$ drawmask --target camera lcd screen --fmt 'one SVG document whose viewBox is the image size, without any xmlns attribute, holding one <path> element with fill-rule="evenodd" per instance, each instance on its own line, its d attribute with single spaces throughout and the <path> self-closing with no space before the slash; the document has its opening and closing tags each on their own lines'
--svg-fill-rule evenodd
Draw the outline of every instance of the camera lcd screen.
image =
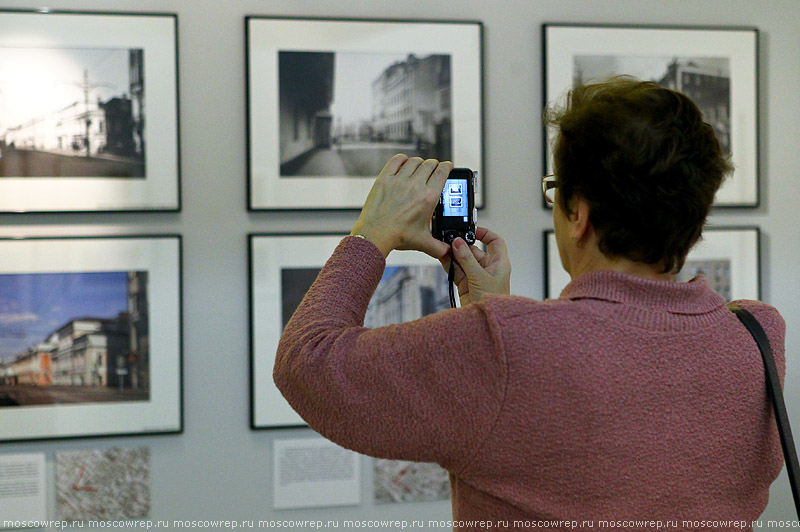
<svg viewBox="0 0 800 532">
<path fill-rule="evenodd" d="M 443 199 L 443 216 L 448 217 L 457 217 L 462 218 L 464 222 L 469 222 L 468 185 L 467 179 L 447 179 L 442 195 Z"/>
</svg>

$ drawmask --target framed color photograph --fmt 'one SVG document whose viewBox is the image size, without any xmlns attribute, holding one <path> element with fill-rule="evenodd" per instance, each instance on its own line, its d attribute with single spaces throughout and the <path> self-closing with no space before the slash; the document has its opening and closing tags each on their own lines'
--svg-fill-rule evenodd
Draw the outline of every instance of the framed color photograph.
<svg viewBox="0 0 800 532">
<path fill-rule="evenodd" d="M 291 235 L 250 234 L 251 383 L 251 427 L 257 429 L 307 426 L 287 403 L 273 382 L 272 374 L 278 342 L 285 326 L 322 267 L 345 235 L 315 234 Z M 450 307 L 447 276 L 438 261 L 420 252 L 393 252 L 388 258 L 384 275 L 369 305 L 365 319 L 365 326 L 372 328 L 414 320 Z"/>
<path fill-rule="evenodd" d="M 158 236 L 0 239 L 0 252 L 5 258 L 0 268 L 0 441 L 180 432 L 182 428 L 181 369 L 181 241 L 179 236 Z"/>
<path fill-rule="evenodd" d="M 730 155 L 735 168 L 734 174 L 724 182 L 716 197 L 715 207 L 757 207 L 759 201 L 758 174 L 758 31 L 754 28 L 685 28 L 544 24 L 543 28 L 544 70 L 544 107 L 562 104 L 569 89 L 576 85 L 620 75 L 627 75 L 682 92 L 691 98 L 703 112 L 704 118 L 714 129 L 723 152 Z M 545 174 L 553 174 L 551 156 L 553 131 L 546 131 L 544 148 Z"/>
<path fill-rule="evenodd" d="M 761 292 L 760 281 L 760 230 L 756 227 L 707 227 L 703 232 L 701 240 L 692 248 L 682 269 L 677 276 L 678 281 L 685 282 L 700 274 L 705 275 L 711 287 L 727 301 L 743 299 L 759 300 Z M 545 298 L 557 298 L 563 289 L 570 281 L 570 277 L 561 265 L 554 232 L 548 229 L 544 234 L 545 280 Z"/>
<path fill-rule="evenodd" d="M 452 161 L 458 166 L 481 171 L 483 134 L 482 105 L 482 26 L 480 22 L 438 22 L 335 19 L 246 17 L 249 209 L 254 210 L 293 209 L 354 209 L 362 206 L 373 181 L 390 157 L 396 153 Z M 483 206 L 482 185 L 477 186 L 476 205 Z"/>
<path fill-rule="evenodd" d="M 177 64 L 177 16 L 172 14 L 146 14 L 55 12 L 44 9 L 36 12 L 0 11 L 0 212 L 137 211 L 175 211 L 180 209 Z"/>
</svg>

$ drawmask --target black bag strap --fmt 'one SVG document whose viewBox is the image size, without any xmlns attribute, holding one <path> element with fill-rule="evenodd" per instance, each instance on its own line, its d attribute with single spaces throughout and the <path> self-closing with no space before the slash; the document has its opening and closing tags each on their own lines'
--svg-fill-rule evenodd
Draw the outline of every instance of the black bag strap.
<svg viewBox="0 0 800 532">
<path fill-rule="evenodd" d="M 785 406 L 783 395 L 773 353 L 766 335 L 760 324 L 750 312 L 740 307 L 730 306 L 730 310 L 734 312 L 738 318 L 747 328 L 755 340 L 761 352 L 767 378 L 767 388 L 774 408 L 784 456 L 788 472 L 792 492 L 796 509 L 800 517 L 800 497 L 798 493 L 798 486 L 800 482 L 800 467 Z"/>
</svg>

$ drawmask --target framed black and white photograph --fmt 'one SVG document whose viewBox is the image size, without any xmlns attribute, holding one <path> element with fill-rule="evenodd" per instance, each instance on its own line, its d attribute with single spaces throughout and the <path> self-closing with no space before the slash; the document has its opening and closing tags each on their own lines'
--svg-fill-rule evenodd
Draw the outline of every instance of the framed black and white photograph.
<svg viewBox="0 0 800 532">
<path fill-rule="evenodd" d="M 290 235 L 250 234 L 251 385 L 251 427 L 261 429 L 305 426 L 305 422 L 294 411 L 274 385 L 272 376 L 277 346 L 284 327 L 322 267 L 345 235 L 315 234 Z M 438 261 L 420 252 L 404 251 L 390 254 L 383 277 L 369 305 L 365 318 L 365 326 L 371 328 L 414 320 L 450 307 L 447 276 Z"/>
<path fill-rule="evenodd" d="M 452 161 L 458 166 L 481 171 L 483 134 L 482 105 L 482 26 L 480 22 L 441 22 L 246 17 L 249 208 L 253 210 L 292 209 L 360 209 L 375 177 L 395 153 Z M 476 205 L 483 206 L 482 186 L 477 186 Z"/>
<path fill-rule="evenodd" d="M 32 12 L 0 11 L 0 212 L 175 211 L 180 209 L 180 182 L 178 136 L 177 16 L 172 14 L 148 14 L 57 12 L 44 9 Z"/>
<path fill-rule="evenodd" d="M 5 258 L 0 268 L 0 441 L 180 432 L 182 428 L 181 365 L 181 241 L 179 236 L 155 236 L 0 239 L 0 252 Z"/>
<path fill-rule="evenodd" d="M 706 277 L 710 286 L 727 301 L 743 299 L 759 300 L 761 295 L 760 280 L 760 230 L 756 227 L 707 227 L 703 232 L 702 238 L 690 251 L 683 267 L 677 276 L 677 281 L 686 282 L 700 274 Z M 545 298 L 557 298 L 566 285 L 570 282 L 570 277 L 561 264 L 554 232 L 548 229 L 544 234 L 545 280 Z"/>
<path fill-rule="evenodd" d="M 544 24 L 543 28 L 544 70 L 544 106 L 563 103 L 569 89 L 577 85 L 621 75 L 631 76 L 644 81 L 653 81 L 662 86 L 682 92 L 692 99 L 702 112 L 705 120 L 713 127 L 723 152 L 731 157 L 736 170 L 723 184 L 716 197 L 715 207 L 757 207 L 759 201 L 758 178 L 758 32 L 756 28 L 655 27 Z M 548 130 L 544 146 L 545 174 L 553 174 L 551 156 L 553 132 Z"/>
</svg>

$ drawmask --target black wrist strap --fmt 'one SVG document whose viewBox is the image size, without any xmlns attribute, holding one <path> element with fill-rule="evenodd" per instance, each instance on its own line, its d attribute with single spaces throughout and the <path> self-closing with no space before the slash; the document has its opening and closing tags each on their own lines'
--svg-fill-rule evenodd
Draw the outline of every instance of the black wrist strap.
<svg viewBox="0 0 800 532">
<path fill-rule="evenodd" d="M 457 308 L 454 290 L 455 263 L 455 257 L 451 254 L 451 260 L 449 268 L 448 276 L 449 294 L 451 308 Z"/>
<path fill-rule="evenodd" d="M 800 498 L 798 494 L 798 484 L 800 484 L 800 467 L 785 406 L 782 390 L 772 350 L 764 330 L 750 312 L 742 308 L 731 306 L 730 308 L 747 328 L 757 343 L 761 353 L 766 372 L 768 393 L 773 404 L 790 483 L 796 509 L 800 517 Z"/>
</svg>

